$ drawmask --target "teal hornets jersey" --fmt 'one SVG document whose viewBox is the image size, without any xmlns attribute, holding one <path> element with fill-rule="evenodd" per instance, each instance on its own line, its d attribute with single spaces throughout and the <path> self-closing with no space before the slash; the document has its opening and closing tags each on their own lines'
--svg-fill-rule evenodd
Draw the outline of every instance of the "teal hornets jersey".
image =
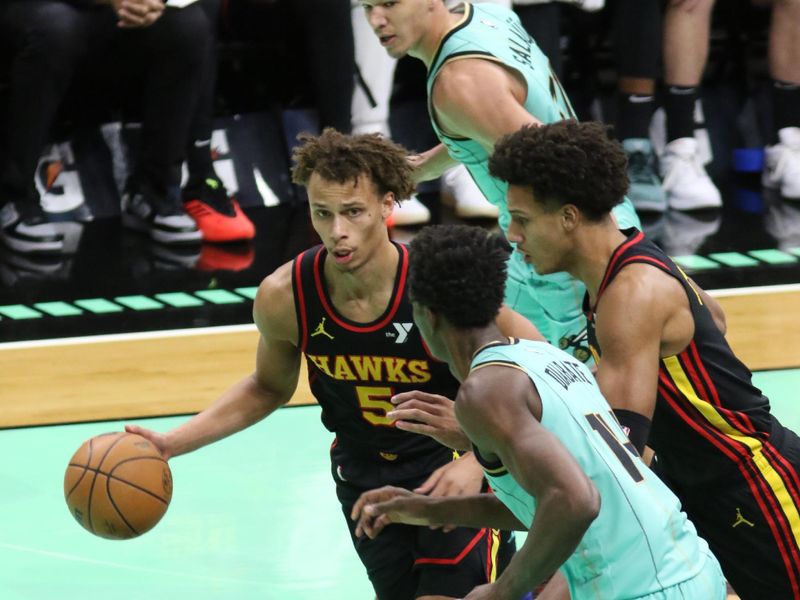
<svg viewBox="0 0 800 600">
<path fill-rule="evenodd" d="M 574 552 L 561 568 L 568 579 L 572 600 L 637 598 L 686 582 L 699 574 L 711 558 L 707 545 L 681 510 L 679 500 L 640 459 L 616 420 L 588 368 L 567 354 L 543 342 L 513 340 L 511 344 L 497 343 L 481 349 L 473 359 L 471 369 L 498 363 L 524 371 L 536 387 L 542 402 L 542 425 L 559 439 L 593 482 L 601 497 L 601 510 Z M 480 457 L 480 449 L 476 448 L 476 455 L 481 461 L 494 492 L 524 525 L 531 526 L 536 509 L 536 499 L 520 487 L 500 463 L 490 464 Z"/>
<path fill-rule="evenodd" d="M 507 184 L 490 176 L 488 169 L 488 152 L 477 141 L 447 135 L 438 125 L 430 98 L 436 78 L 444 63 L 465 58 L 479 58 L 497 62 L 516 72 L 525 80 L 527 87 L 525 106 L 529 113 L 545 124 L 576 116 L 557 78 L 553 75 L 548 60 L 525 30 L 514 12 L 493 4 L 472 5 L 465 2 L 463 19 L 444 36 L 428 71 L 427 82 L 430 119 L 438 138 L 446 146 L 451 157 L 465 166 L 487 199 L 499 209 L 499 226 L 506 232 L 510 219 L 506 200 Z M 505 302 L 535 324 L 548 341 L 572 353 L 581 360 L 589 360 L 590 354 L 585 338 L 585 321 L 581 305 L 585 287 L 565 272 L 541 276 L 516 252 L 509 259 Z M 626 200 L 612 211 L 621 228 L 633 227 L 642 228 L 630 200 Z"/>
<path fill-rule="evenodd" d="M 514 11 L 492 4 L 471 5 L 465 2 L 463 19 L 444 36 L 428 71 L 427 80 L 429 112 L 436 135 L 447 148 L 452 158 L 464 164 L 487 199 L 500 208 L 499 223 L 504 232 L 510 220 L 505 201 L 507 184 L 490 176 L 488 169 L 488 152 L 477 142 L 470 139 L 450 136 L 439 128 L 431 102 L 431 92 L 440 69 L 446 62 L 466 58 L 479 58 L 497 62 L 517 72 L 527 83 L 527 95 L 524 105 L 528 112 L 544 124 L 566 119 L 575 119 L 576 116 L 560 83 L 551 70 L 549 61 L 526 31 Z M 628 199 L 614 211 L 622 228 L 638 225 L 639 221 Z"/>
</svg>

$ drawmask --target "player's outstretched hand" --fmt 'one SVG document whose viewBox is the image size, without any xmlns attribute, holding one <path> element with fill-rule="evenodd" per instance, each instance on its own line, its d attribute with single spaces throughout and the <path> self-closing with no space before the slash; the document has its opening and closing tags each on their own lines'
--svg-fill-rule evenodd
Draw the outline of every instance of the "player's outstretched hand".
<svg viewBox="0 0 800 600">
<path fill-rule="evenodd" d="M 430 521 L 425 515 L 428 498 L 401 488 L 390 486 L 383 487 L 363 493 L 354 505 L 351 514 L 351 519 L 358 521 L 355 531 L 356 538 L 365 535 L 371 538 L 375 538 L 385 526 L 394 523 L 402 523 L 414 525 L 431 525 Z"/>
<path fill-rule="evenodd" d="M 411 391 L 398 394 L 392 397 L 391 402 L 396 406 L 393 410 L 387 413 L 387 417 L 394 420 L 396 428 L 403 430 L 429 436 L 444 445 L 457 450 L 464 450 L 470 448 L 470 442 L 459 426 L 455 417 L 454 402 L 450 399 L 444 396 L 417 391 Z"/>
<path fill-rule="evenodd" d="M 169 450 L 165 435 L 161 433 L 135 425 L 125 425 L 125 432 L 139 435 L 151 441 L 161 453 L 165 460 L 171 459 L 172 454 Z"/>
</svg>

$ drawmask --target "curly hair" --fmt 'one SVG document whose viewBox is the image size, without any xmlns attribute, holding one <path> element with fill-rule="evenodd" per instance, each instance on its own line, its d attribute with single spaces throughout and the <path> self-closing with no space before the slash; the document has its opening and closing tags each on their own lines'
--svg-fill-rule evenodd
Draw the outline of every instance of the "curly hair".
<svg viewBox="0 0 800 600">
<path fill-rule="evenodd" d="M 298 136 L 301 144 L 294 149 L 292 158 L 295 164 L 292 170 L 292 181 L 306 187 L 311 176 L 315 172 L 324 179 L 339 183 L 354 182 L 362 175 L 367 175 L 375 185 L 380 195 L 393 192 L 397 200 L 409 197 L 414 191 L 412 168 L 406 160 L 407 150 L 378 134 L 346 135 L 328 127 L 318 137 L 304 132 Z"/>
<path fill-rule="evenodd" d="M 480 327 L 488 325 L 496 317 L 503 302 L 506 273 L 506 261 L 511 251 L 511 247 L 502 235 L 491 233 L 479 227 L 460 225 L 440 225 L 425 227 L 415 236 L 410 245 L 409 294 L 412 300 L 444 316 L 449 322 L 458 327 Z"/>
<path fill-rule="evenodd" d="M 530 186 L 538 200 L 557 209 L 564 204 L 574 204 L 592 221 L 601 220 L 613 207 L 622 202 L 629 185 L 627 174 L 627 157 L 620 144 L 610 137 L 610 129 L 601 123 L 566 120 L 544 125 L 527 125 L 518 131 L 505 136 L 498 141 L 489 162 L 490 173 L 495 177 L 516 186 Z"/>
</svg>

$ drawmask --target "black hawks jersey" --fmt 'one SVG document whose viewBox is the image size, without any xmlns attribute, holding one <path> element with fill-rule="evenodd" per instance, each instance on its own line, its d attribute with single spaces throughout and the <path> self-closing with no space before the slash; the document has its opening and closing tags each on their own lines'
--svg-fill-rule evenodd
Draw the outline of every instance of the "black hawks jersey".
<svg viewBox="0 0 800 600">
<path fill-rule="evenodd" d="M 434 454 L 450 457 L 452 453 L 429 437 L 396 429 L 385 414 L 393 408 L 389 398 L 400 392 L 418 390 L 454 398 L 459 386 L 446 364 L 431 357 L 412 318 L 412 306 L 407 296 L 408 250 L 404 245 L 395 244 L 400 256 L 391 300 L 385 312 L 372 323 L 353 322 L 337 312 L 330 299 L 323 274 L 323 267 L 327 252 L 323 246 L 314 247 L 296 257 L 293 266 L 293 284 L 299 335 L 299 346 L 306 356 L 311 391 L 322 408 L 322 422 L 327 429 L 336 434 L 338 448 L 365 460 L 400 462 Z"/>
<path fill-rule="evenodd" d="M 779 455 L 785 431 L 770 413 L 769 401 L 751 382 L 751 372 L 733 353 L 699 294 L 679 267 L 641 232 L 630 229 L 623 232 L 629 237 L 612 255 L 598 293 L 598 300 L 619 271 L 630 263 L 646 263 L 672 275 L 683 285 L 689 300 L 695 327 L 693 338 L 687 347 L 677 355 L 661 358 L 659 367 L 658 396 L 648 444 L 656 451 L 658 469 L 679 492 L 690 493 L 693 486 L 723 478 L 733 470 L 743 474 L 760 496 L 784 496 L 787 492 L 780 482 L 791 482 L 791 489 L 797 489 L 797 474 Z M 599 363 L 601 352 L 595 334 L 595 307 L 590 307 L 588 293 L 583 302 L 587 317 L 590 347 Z"/>
</svg>

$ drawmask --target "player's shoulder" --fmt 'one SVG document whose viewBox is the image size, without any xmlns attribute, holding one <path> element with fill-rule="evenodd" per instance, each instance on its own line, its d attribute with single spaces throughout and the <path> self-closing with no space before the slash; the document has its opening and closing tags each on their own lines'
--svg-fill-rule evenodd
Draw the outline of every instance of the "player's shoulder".
<svg viewBox="0 0 800 600">
<path fill-rule="evenodd" d="M 665 315 L 674 304 L 675 300 L 683 295 L 682 287 L 675 277 L 659 268 L 647 263 L 631 263 L 622 268 L 608 285 L 601 297 L 597 307 L 598 313 L 602 313 L 604 322 L 616 316 L 618 321 L 633 326 L 638 322 L 644 320 L 651 321 Z"/>
<path fill-rule="evenodd" d="M 293 260 L 284 264 L 262 280 L 258 288 L 254 304 L 254 318 L 260 329 L 268 328 L 272 330 L 280 331 L 289 327 L 294 327 L 296 322 L 292 274 Z"/>
</svg>

